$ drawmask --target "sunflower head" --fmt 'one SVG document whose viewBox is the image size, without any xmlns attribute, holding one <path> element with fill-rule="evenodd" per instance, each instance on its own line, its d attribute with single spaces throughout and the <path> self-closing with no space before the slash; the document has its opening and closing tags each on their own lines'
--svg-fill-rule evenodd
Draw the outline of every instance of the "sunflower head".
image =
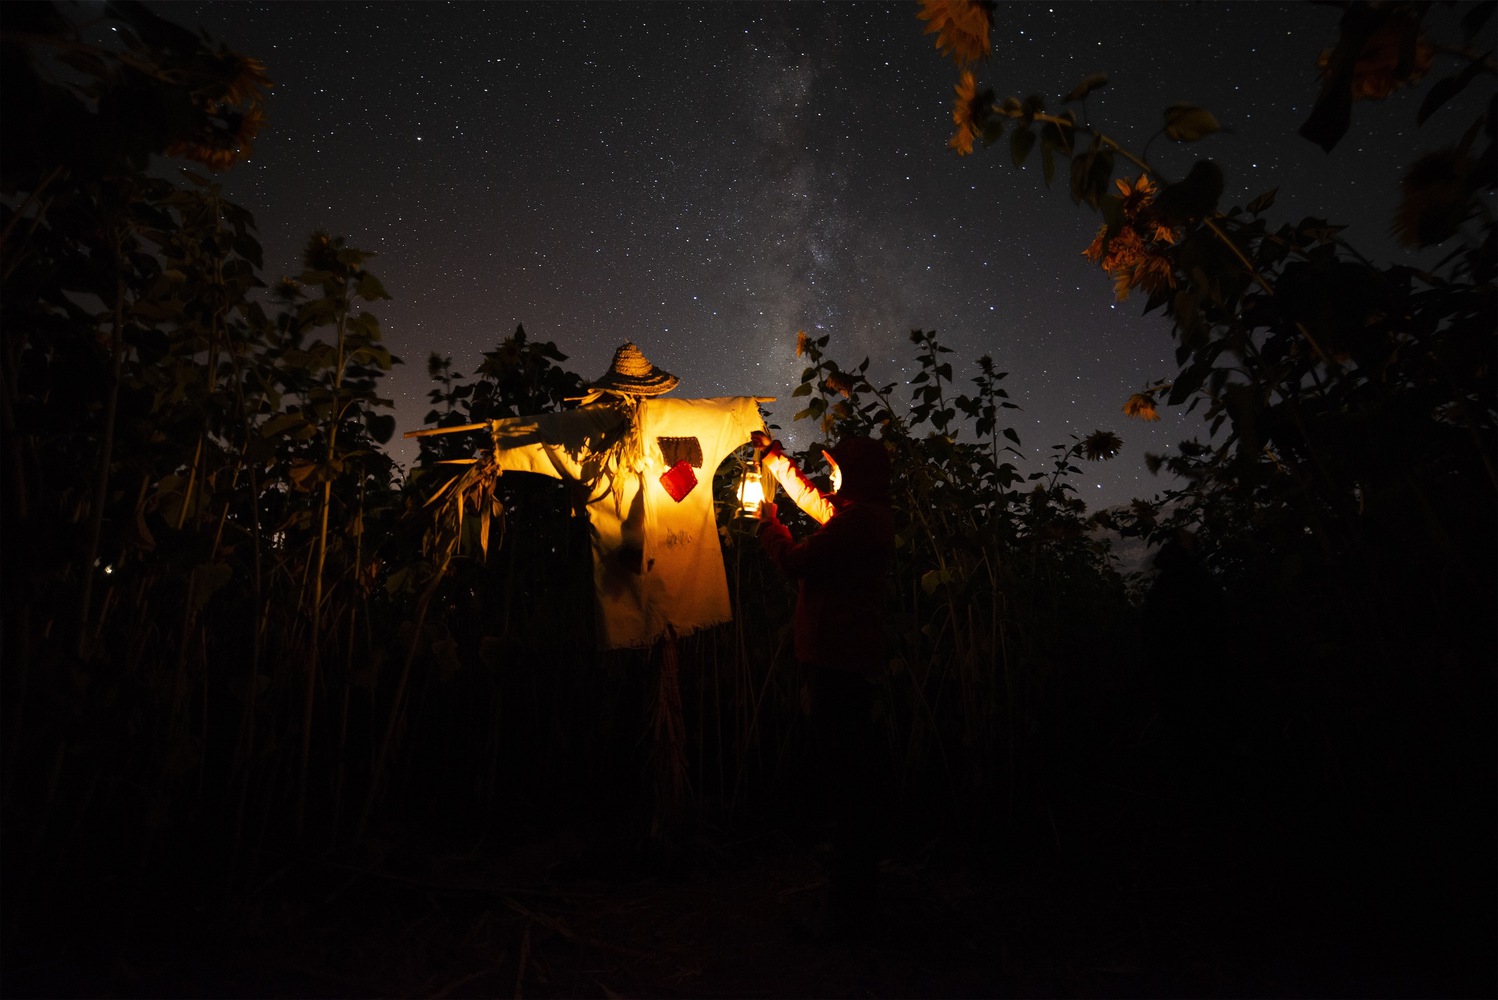
<svg viewBox="0 0 1498 1000">
<path fill-rule="evenodd" d="M 219 51 L 218 62 L 224 77 L 222 101 L 230 104 L 259 106 L 265 99 L 261 92 L 275 86 L 265 72 L 265 67 L 259 60 L 226 50 Z"/>
<path fill-rule="evenodd" d="M 1438 244 L 1455 234 L 1467 216 L 1472 203 L 1471 195 L 1482 185 L 1475 182 L 1478 172 L 1474 157 L 1457 147 L 1448 147 L 1423 156 L 1410 167 L 1401 182 L 1401 197 L 1391 225 L 1391 233 L 1406 247 L 1417 248 Z"/>
<path fill-rule="evenodd" d="M 828 388 L 839 393 L 846 398 L 850 398 L 854 388 L 853 379 L 845 373 L 838 371 L 834 371 L 828 375 L 826 380 Z"/>
<path fill-rule="evenodd" d="M 1349 87 L 1352 99 L 1357 100 L 1386 98 L 1401 87 L 1419 82 L 1431 69 L 1436 48 L 1420 30 L 1418 20 L 1412 17 L 1395 15 L 1365 40 L 1353 63 Z M 1332 78 L 1340 61 L 1333 59 L 1334 49 L 1326 49 L 1318 57 L 1318 66 L 1324 81 Z"/>
<path fill-rule="evenodd" d="M 985 110 L 984 105 L 987 94 L 981 100 L 977 94 L 977 80 L 972 72 L 963 70 L 954 88 L 955 94 L 952 114 L 955 130 L 948 145 L 960 155 L 972 154 L 974 142 L 981 130 Z"/>
<path fill-rule="evenodd" d="M 194 120 L 187 134 L 169 144 L 164 153 L 201 163 L 213 170 L 224 170 L 249 157 L 253 150 L 253 141 L 267 122 L 264 107 L 268 89 L 273 85 L 258 60 L 221 48 L 205 65 L 204 75 L 193 85 Z"/>
<path fill-rule="evenodd" d="M 1156 520 L 1157 514 L 1155 507 L 1146 501 L 1136 498 L 1131 503 L 1131 513 L 1141 527 L 1153 527 Z"/>
<path fill-rule="evenodd" d="M 1145 174 L 1141 174 L 1132 184 L 1121 178 L 1114 180 L 1120 192 L 1123 204 L 1124 218 L 1131 220 L 1135 219 L 1141 211 L 1153 201 L 1158 189 Z"/>
<path fill-rule="evenodd" d="M 307 269 L 325 271 L 338 271 L 340 266 L 338 252 L 342 247 L 344 239 L 330 237 L 328 233 L 320 230 L 312 234 L 303 250 L 303 262 Z"/>
<path fill-rule="evenodd" d="M 1082 455 L 1089 461 L 1109 460 L 1116 456 L 1122 445 L 1122 440 L 1114 433 L 1100 430 L 1096 430 L 1082 441 Z"/>
<path fill-rule="evenodd" d="M 984 0 L 921 0 L 918 17 L 927 23 L 925 34 L 937 33 L 936 47 L 941 54 L 950 58 L 961 67 L 987 58 L 991 51 L 990 34 L 995 3 Z"/>
<path fill-rule="evenodd" d="M 1160 417 L 1157 411 L 1155 401 L 1151 393 L 1139 392 L 1131 395 L 1122 408 L 1124 415 L 1148 422 L 1158 421 Z"/>
</svg>

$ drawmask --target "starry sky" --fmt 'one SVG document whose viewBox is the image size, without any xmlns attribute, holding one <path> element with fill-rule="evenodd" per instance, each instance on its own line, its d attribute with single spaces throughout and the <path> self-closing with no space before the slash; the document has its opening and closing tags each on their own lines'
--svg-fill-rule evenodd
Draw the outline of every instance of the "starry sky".
<svg viewBox="0 0 1498 1000">
<path fill-rule="evenodd" d="M 261 60 L 276 83 L 252 160 L 221 176 L 228 196 L 256 215 L 268 278 L 299 272 L 301 246 L 319 228 L 379 255 L 369 264 L 395 298 L 377 307 L 386 342 L 405 362 L 385 382 L 402 431 L 418 428 L 428 408 L 426 358 L 435 350 L 470 375 L 484 352 L 523 323 L 529 338 L 554 341 L 579 375 L 597 378 L 626 339 L 682 380 L 676 396 L 776 395 L 770 417 L 798 447 L 817 438 L 809 422 L 793 425 L 797 330 L 832 336 L 828 354 L 849 368 L 868 356 L 874 384 L 901 383 L 917 372 L 909 331 L 933 329 L 949 348 L 959 391 L 969 391 L 979 355 L 992 354 L 1018 409 L 1006 412 L 1023 445 L 1022 472 L 1045 469 L 1051 446 L 1104 428 L 1125 441 L 1113 461 L 1087 464 L 1074 486 L 1093 509 L 1156 495 L 1169 484 L 1146 470 L 1143 457 L 1205 432 L 1198 414 L 1167 408 L 1153 425 L 1123 417 L 1127 395 L 1175 374 L 1169 325 L 1138 296 L 1115 304 L 1107 275 L 1081 257 L 1101 220 L 1071 203 L 1061 178 L 1048 190 L 1036 161 L 1016 170 L 1005 143 L 961 159 L 948 149 L 955 66 L 938 55 L 913 2 L 593 3 L 153 3 L 161 14 Z M 1413 127 L 1419 92 L 1356 106 L 1352 132 L 1330 156 L 1295 134 L 1317 95 L 1316 53 L 1335 41 L 1337 10 L 1311 4 L 1150 1 L 1000 4 L 995 17 L 992 58 L 978 76 L 1001 96 L 1040 94 L 1051 111 L 1084 76 L 1103 72 L 1112 82 L 1087 100 L 1087 117 L 1136 152 L 1159 127 L 1163 108 L 1183 100 L 1209 108 L 1228 130 L 1192 146 L 1154 140 L 1148 156 L 1168 177 L 1182 177 L 1197 156 L 1212 157 L 1227 173 L 1226 206 L 1279 188 L 1273 223 L 1314 216 L 1349 225 L 1344 235 L 1375 261 L 1404 259 L 1385 235 L 1401 171 L 1425 137 Z M 405 466 L 417 450 L 397 435 L 390 452 Z"/>
</svg>

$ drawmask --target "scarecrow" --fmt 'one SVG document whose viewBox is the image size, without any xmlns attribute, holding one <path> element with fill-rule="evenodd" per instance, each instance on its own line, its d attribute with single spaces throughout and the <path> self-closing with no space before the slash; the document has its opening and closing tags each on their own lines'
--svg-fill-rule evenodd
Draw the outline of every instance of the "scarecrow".
<svg viewBox="0 0 1498 1000">
<path fill-rule="evenodd" d="M 681 636 L 732 619 L 710 481 L 721 460 L 765 428 L 758 406 L 765 398 L 746 396 L 703 399 L 660 398 L 678 385 L 677 377 L 652 365 L 632 342 L 617 349 L 610 368 L 571 411 L 489 421 L 494 450 L 488 460 L 499 470 L 536 473 L 575 482 L 586 494 L 580 506 L 590 525 L 599 647 L 607 649 L 650 646 L 663 637 Z"/>
<path fill-rule="evenodd" d="M 574 482 L 583 495 L 577 507 L 589 524 L 599 648 L 659 650 L 657 697 L 652 720 L 656 802 L 651 838 L 665 842 L 681 820 L 686 778 L 675 638 L 731 620 L 732 615 L 713 502 L 712 475 L 726 456 L 766 429 L 758 406 L 773 398 L 746 396 L 699 399 L 660 398 L 677 386 L 679 378 L 649 363 L 633 342 L 618 347 L 608 371 L 591 385 L 574 410 L 412 432 L 406 436 L 488 429 L 493 448 L 485 460 L 500 472 L 530 472 Z"/>
</svg>

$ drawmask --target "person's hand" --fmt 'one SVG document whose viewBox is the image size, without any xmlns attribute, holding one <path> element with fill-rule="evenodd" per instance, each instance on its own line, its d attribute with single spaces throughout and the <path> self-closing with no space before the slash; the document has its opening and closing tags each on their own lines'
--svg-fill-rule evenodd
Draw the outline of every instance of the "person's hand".
<svg viewBox="0 0 1498 1000">
<path fill-rule="evenodd" d="M 761 501 L 758 506 L 757 511 L 757 518 L 762 522 L 769 522 L 773 523 L 778 522 L 778 513 L 776 505 L 773 501 Z"/>
<path fill-rule="evenodd" d="M 756 430 L 751 433 L 751 443 L 756 450 L 764 450 L 770 447 L 773 442 L 771 438 L 763 431 Z"/>
</svg>

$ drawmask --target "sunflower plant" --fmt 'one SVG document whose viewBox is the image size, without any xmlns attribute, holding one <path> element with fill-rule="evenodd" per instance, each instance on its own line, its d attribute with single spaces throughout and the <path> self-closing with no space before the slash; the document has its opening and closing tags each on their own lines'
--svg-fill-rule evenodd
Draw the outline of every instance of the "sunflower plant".
<svg viewBox="0 0 1498 1000">
<path fill-rule="evenodd" d="M 1300 135 L 1331 153 L 1352 126 L 1354 105 L 1406 88 L 1420 91 L 1415 125 L 1449 130 L 1404 170 L 1390 230 L 1405 247 L 1423 254 L 1407 263 L 1377 265 L 1346 241 L 1340 224 L 1313 216 L 1291 224 L 1272 220 L 1277 190 L 1238 206 L 1224 206 L 1225 175 L 1204 158 L 1173 179 L 1149 158 L 1151 142 L 1200 143 L 1222 129 L 1212 111 L 1186 102 L 1166 108 L 1143 150 L 1128 150 L 1087 117 L 1087 97 L 1110 81 L 1091 75 L 1059 99 L 1066 111 L 1050 112 L 1040 97 L 1001 97 L 979 77 L 990 49 L 988 5 L 923 2 L 920 16 L 957 69 L 949 146 L 961 157 L 1005 139 L 1016 166 L 1038 155 L 1046 184 L 1065 176 L 1073 202 L 1103 216 L 1097 235 L 1081 253 L 1106 274 L 1118 301 L 1141 292 L 1146 313 L 1160 312 L 1175 343 L 1176 372 L 1126 397 L 1125 416 L 1156 420 L 1161 404 L 1199 411 L 1206 432 L 1146 464 L 1174 476 L 1158 502 L 1109 515 L 1111 526 L 1158 543 L 1192 533 L 1191 559 L 1230 599 L 1209 627 L 1268 676 L 1297 675 L 1283 690 L 1299 698 L 1326 677 L 1325 703 L 1356 697 L 1372 729 L 1403 745 L 1431 745 L 1469 698 L 1491 703 L 1495 642 L 1489 622 L 1498 587 L 1491 555 L 1498 540 L 1498 312 L 1498 217 L 1491 202 L 1498 173 L 1498 71 L 1491 54 L 1492 3 L 1390 4 L 1351 0 L 1328 31 L 1331 43 L 1305 60 L 1321 85 Z M 1107 459 L 1116 448 L 1101 431 L 1056 451 L 1058 483 L 1073 457 Z M 1381 678 L 1422 693 L 1423 721 L 1416 723 L 1392 687 L 1337 688 L 1337 676 Z M 1446 688 L 1433 690 L 1419 667 L 1436 662 Z M 1456 98 L 1476 99 L 1477 113 L 1463 112 Z M 1384 748 L 1358 744 L 1374 760 Z"/>
</svg>

